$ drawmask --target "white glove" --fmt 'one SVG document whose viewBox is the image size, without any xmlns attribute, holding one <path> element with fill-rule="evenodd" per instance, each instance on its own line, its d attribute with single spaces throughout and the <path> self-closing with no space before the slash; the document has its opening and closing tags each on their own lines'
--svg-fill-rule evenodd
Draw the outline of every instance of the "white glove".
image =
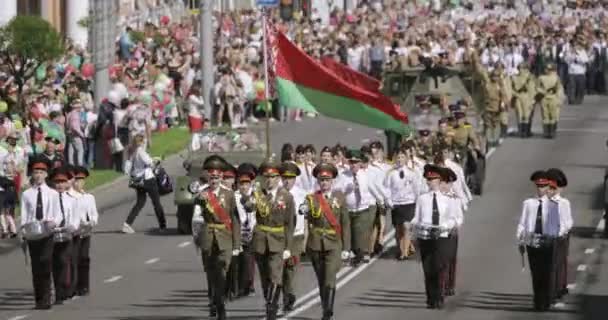
<svg viewBox="0 0 608 320">
<path fill-rule="evenodd" d="M 239 249 L 233 249 L 232 254 L 232 256 L 238 256 L 240 254 L 241 250 Z"/>
<path fill-rule="evenodd" d="M 299 209 L 299 213 L 302 215 L 306 215 L 308 214 L 310 210 L 308 204 L 304 203 L 305 204 L 300 205 Z"/>
<path fill-rule="evenodd" d="M 349 259 L 350 255 L 349 251 L 342 251 L 341 256 L 342 260 L 347 260 Z"/>
<path fill-rule="evenodd" d="M 291 257 L 291 253 L 290 250 L 284 250 L 283 255 L 283 260 L 286 260 L 290 258 Z"/>
</svg>

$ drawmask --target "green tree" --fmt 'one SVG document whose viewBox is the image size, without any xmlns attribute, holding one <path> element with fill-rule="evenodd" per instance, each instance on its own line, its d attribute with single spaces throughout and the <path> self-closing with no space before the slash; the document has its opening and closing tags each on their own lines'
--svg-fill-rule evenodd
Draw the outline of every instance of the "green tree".
<svg viewBox="0 0 608 320">
<path fill-rule="evenodd" d="M 64 52 L 63 40 L 60 34 L 45 20 L 39 17 L 33 16 L 16 16 L 5 26 L 0 29 L 0 54 L 9 72 L 14 78 L 14 82 L 17 86 L 18 90 L 16 105 L 19 111 L 24 112 L 23 89 L 28 80 L 34 76 L 39 66 L 46 62 L 59 58 Z"/>
</svg>

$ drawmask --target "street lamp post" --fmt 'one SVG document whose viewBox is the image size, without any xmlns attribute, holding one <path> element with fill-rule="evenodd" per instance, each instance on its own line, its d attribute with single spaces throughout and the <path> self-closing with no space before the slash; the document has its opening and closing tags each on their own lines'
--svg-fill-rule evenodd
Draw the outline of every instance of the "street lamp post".
<svg viewBox="0 0 608 320">
<path fill-rule="evenodd" d="M 200 56 L 202 76 L 203 97 L 205 102 L 204 107 L 204 113 L 207 119 L 211 119 L 212 113 L 212 90 L 214 86 L 214 47 L 213 38 L 212 7 L 211 0 L 201 0 L 200 3 L 200 35 Z"/>
</svg>

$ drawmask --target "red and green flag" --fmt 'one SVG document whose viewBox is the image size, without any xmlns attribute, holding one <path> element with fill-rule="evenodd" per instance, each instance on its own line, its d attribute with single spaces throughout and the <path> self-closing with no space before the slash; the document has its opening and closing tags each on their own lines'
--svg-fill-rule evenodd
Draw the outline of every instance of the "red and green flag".
<svg viewBox="0 0 608 320">
<path fill-rule="evenodd" d="M 284 34 L 277 32 L 273 43 L 274 77 L 276 81 L 276 90 L 281 104 L 290 108 L 298 108 L 308 112 L 316 112 L 329 117 L 363 125 L 369 127 L 397 132 L 403 134 L 408 134 L 410 130 L 407 115 L 395 104 L 378 90 L 372 91 L 342 74 L 338 74 L 312 58 L 288 40 Z M 370 83 L 368 78 L 365 83 Z"/>
</svg>

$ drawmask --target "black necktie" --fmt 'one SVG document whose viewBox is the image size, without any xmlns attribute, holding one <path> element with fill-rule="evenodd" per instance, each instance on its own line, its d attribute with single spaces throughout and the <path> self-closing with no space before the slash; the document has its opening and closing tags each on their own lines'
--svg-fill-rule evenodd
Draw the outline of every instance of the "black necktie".
<svg viewBox="0 0 608 320">
<path fill-rule="evenodd" d="M 43 213 L 43 209 L 42 194 L 40 186 L 38 189 L 36 205 L 36 212 L 35 210 L 36 218 L 39 222 L 40 221 L 44 218 Z"/>
<path fill-rule="evenodd" d="M 59 193 L 60 211 L 61 209 L 62 217 L 62 221 L 60 225 L 60 227 L 66 226 L 65 225 L 65 215 L 63 203 L 62 197 L 62 193 Z"/>
<path fill-rule="evenodd" d="M 539 203 L 537 211 L 537 215 L 535 225 L 535 231 L 533 231 L 537 234 L 541 234 L 543 233 L 543 229 L 542 222 L 543 222 L 542 215 L 542 200 L 539 200 Z"/>
<path fill-rule="evenodd" d="M 433 201 L 432 206 L 433 204 L 432 211 L 432 224 L 435 225 L 439 225 L 439 213 L 437 200 L 436 195 L 436 193 L 433 193 Z"/>
</svg>

